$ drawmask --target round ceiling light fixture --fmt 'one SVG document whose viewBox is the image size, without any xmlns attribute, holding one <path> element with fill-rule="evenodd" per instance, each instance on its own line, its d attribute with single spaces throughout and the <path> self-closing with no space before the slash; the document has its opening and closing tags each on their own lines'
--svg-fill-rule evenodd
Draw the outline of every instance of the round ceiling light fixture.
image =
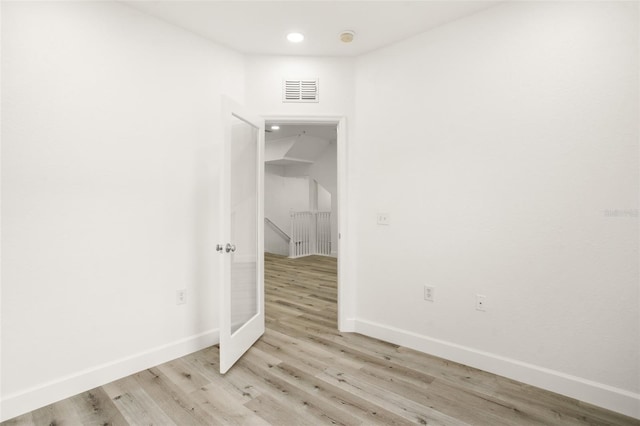
<svg viewBox="0 0 640 426">
<path fill-rule="evenodd" d="M 343 31 L 340 35 L 340 40 L 344 43 L 350 43 L 353 41 L 355 34 L 355 32 L 350 30 L 345 30 L 347 31 Z"/>
<path fill-rule="evenodd" d="M 287 36 L 288 41 L 292 42 L 293 43 L 298 43 L 303 41 L 304 39 L 304 35 L 300 33 L 294 32 L 290 33 Z"/>
</svg>

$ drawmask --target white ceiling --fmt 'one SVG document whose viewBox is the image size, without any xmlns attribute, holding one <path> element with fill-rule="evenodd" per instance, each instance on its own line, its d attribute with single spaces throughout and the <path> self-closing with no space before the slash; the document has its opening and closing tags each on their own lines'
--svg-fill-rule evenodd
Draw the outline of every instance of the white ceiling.
<svg viewBox="0 0 640 426">
<path fill-rule="evenodd" d="M 394 43 L 448 22 L 500 3 L 496 1 L 459 1 L 455 0 L 437 1 L 305 1 L 250 1 L 130 0 L 124 0 L 123 3 L 245 54 L 326 56 L 356 56 Z M 292 44 L 286 40 L 286 34 L 293 31 L 302 32 L 306 38 L 301 44 Z M 354 41 L 349 44 L 341 43 L 338 35 L 345 30 L 353 30 L 356 34 Z"/>
<path fill-rule="evenodd" d="M 280 129 L 266 132 L 265 136 L 265 140 L 270 141 L 303 134 L 314 137 L 324 139 L 327 141 L 335 141 L 337 137 L 337 126 L 334 124 L 286 125 L 280 124 Z M 268 130 L 272 124 L 278 124 L 280 123 L 268 121 L 266 126 Z"/>
</svg>

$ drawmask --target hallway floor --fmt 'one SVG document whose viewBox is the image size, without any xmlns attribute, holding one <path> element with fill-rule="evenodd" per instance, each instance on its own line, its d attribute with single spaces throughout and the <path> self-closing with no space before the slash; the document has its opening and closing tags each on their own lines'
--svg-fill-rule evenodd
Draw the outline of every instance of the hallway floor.
<svg viewBox="0 0 640 426">
<path fill-rule="evenodd" d="M 1 425 L 219 425 L 234 424 L 257 425 L 311 425 L 324 424 L 369 425 L 375 424 L 484 425 L 640 425 L 639 421 L 571 399 L 488 373 L 354 333 L 339 333 L 336 328 L 336 258 L 316 256 L 294 259 L 266 254 L 265 270 L 267 332 L 224 377 L 218 373 L 218 347 L 211 347 L 78 395 L 8 421 Z"/>
</svg>

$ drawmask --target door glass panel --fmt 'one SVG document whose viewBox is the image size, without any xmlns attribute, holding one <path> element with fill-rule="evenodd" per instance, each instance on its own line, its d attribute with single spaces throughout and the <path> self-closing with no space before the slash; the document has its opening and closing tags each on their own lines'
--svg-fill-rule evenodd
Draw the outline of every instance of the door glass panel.
<svg viewBox="0 0 640 426">
<path fill-rule="evenodd" d="M 230 253 L 231 257 L 230 279 L 231 283 L 230 293 L 231 299 L 230 307 L 231 327 L 232 335 L 258 313 L 257 254 L 258 250 L 257 231 L 257 217 L 258 213 L 257 196 L 257 183 L 258 129 L 234 116 L 231 132 L 231 174 L 230 178 L 231 224 L 230 230 L 231 244 L 235 246 L 235 251 Z"/>
</svg>

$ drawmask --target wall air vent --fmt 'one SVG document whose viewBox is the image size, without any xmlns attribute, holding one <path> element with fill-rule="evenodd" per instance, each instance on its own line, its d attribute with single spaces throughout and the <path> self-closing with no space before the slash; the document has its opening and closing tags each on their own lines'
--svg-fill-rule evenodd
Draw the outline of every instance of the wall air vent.
<svg viewBox="0 0 640 426">
<path fill-rule="evenodd" d="M 308 79 L 304 80 L 284 80 L 283 85 L 283 102 L 291 102 L 314 103 L 319 102 L 318 79 Z"/>
</svg>

